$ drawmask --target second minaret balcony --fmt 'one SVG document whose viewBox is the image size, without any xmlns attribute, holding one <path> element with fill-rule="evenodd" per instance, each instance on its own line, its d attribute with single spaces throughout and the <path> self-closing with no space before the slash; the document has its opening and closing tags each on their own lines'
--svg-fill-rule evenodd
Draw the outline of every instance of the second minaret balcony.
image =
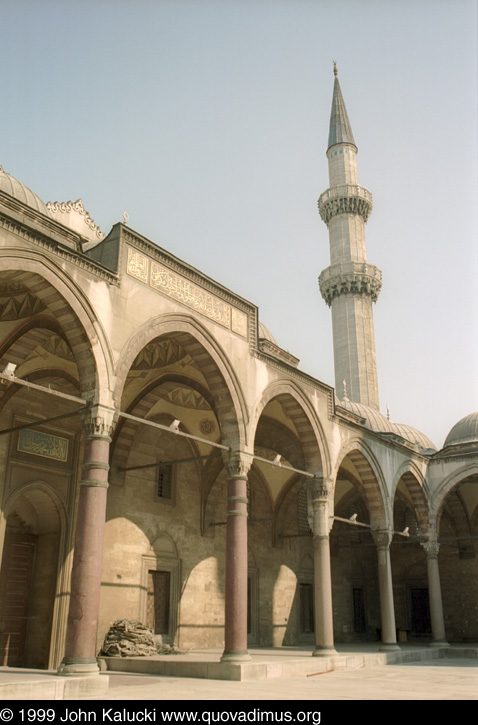
<svg viewBox="0 0 478 725">
<path fill-rule="evenodd" d="M 370 297 L 373 302 L 376 302 L 381 289 L 382 281 L 382 273 L 376 266 L 365 262 L 358 262 L 351 261 L 331 266 L 324 270 L 319 277 L 319 285 L 322 296 L 329 307 L 335 298 L 345 294 L 349 294 Z"/>
<path fill-rule="evenodd" d="M 323 221 L 328 225 L 330 220 L 335 216 L 342 213 L 351 214 L 357 214 L 361 216 L 366 223 L 372 211 L 372 193 L 365 188 L 357 184 L 347 184 L 333 187 L 328 189 L 319 196 L 318 204 L 320 215 Z"/>
</svg>

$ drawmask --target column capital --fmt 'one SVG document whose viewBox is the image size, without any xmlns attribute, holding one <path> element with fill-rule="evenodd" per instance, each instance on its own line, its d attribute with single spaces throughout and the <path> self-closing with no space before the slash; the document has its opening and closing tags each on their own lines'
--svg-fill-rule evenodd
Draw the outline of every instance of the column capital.
<svg viewBox="0 0 478 725">
<path fill-rule="evenodd" d="M 97 404 L 93 404 L 83 409 L 80 415 L 84 431 L 87 438 L 104 438 L 110 440 L 114 424 L 114 409 Z"/>
<path fill-rule="evenodd" d="M 315 477 L 307 479 L 306 483 L 306 487 L 308 498 L 311 503 L 315 501 L 328 501 L 333 489 L 333 480 L 325 477 L 313 476 Z"/>
<path fill-rule="evenodd" d="M 440 546 L 436 538 L 430 538 L 425 542 L 421 542 L 421 545 L 425 551 L 427 558 L 437 558 L 438 556 Z"/>
<path fill-rule="evenodd" d="M 223 454 L 223 460 L 227 473 L 229 479 L 242 479 L 247 480 L 247 476 L 252 464 L 252 457 L 250 454 L 235 450 L 231 450 Z"/>
<path fill-rule="evenodd" d="M 387 530 L 372 530 L 371 532 L 374 539 L 376 545 L 378 549 L 389 549 L 393 537 L 393 533 Z"/>
</svg>

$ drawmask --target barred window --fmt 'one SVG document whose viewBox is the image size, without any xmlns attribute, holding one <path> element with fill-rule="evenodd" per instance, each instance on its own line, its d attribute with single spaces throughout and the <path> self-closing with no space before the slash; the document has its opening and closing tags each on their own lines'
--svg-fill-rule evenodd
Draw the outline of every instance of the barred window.
<svg viewBox="0 0 478 725">
<path fill-rule="evenodd" d="M 161 464 L 158 469 L 157 486 L 157 497 L 161 499 L 172 500 L 172 464 Z"/>
</svg>

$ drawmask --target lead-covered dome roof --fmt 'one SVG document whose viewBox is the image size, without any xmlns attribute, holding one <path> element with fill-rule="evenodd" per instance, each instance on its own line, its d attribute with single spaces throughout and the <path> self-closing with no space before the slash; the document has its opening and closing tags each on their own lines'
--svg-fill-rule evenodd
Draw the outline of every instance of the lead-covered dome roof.
<svg viewBox="0 0 478 725">
<path fill-rule="evenodd" d="M 50 216 L 49 212 L 45 203 L 39 198 L 37 194 L 24 184 L 14 177 L 9 174 L 0 166 L 0 190 L 33 209 L 47 216 Z"/>
<path fill-rule="evenodd" d="M 435 451 L 436 447 L 430 439 L 424 434 L 410 426 L 402 424 L 397 424 L 391 421 L 378 411 L 368 406 L 345 399 L 340 402 L 340 406 L 360 417 L 365 419 L 365 427 L 375 432 L 386 434 L 392 434 L 398 436 L 411 443 L 416 445 L 422 450 L 431 450 Z"/>
<path fill-rule="evenodd" d="M 444 447 L 452 445 L 474 442 L 478 442 L 478 412 L 474 412 L 464 417 L 453 426 L 445 440 Z"/>
</svg>

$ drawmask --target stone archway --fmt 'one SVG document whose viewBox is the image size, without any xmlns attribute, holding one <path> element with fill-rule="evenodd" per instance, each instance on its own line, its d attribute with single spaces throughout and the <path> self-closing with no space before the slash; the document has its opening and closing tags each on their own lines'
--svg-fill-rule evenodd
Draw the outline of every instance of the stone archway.
<svg viewBox="0 0 478 725">
<path fill-rule="evenodd" d="M 442 484 L 436 515 L 439 547 L 438 560 L 442 588 L 443 610 L 447 639 L 451 642 L 465 642 L 478 640 L 478 627 L 476 615 L 476 603 L 478 599 L 478 562 L 476 542 L 478 536 L 477 497 L 478 472 L 475 465 L 460 468 Z"/>
<path fill-rule="evenodd" d="M 14 667 L 25 667 L 45 669 L 56 663 L 55 640 L 57 634 L 54 630 L 64 618 L 59 610 L 62 604 L 56 596 L 59 585 L 58 580 L 65 535 L 63 511 L 58 499 L 48 485 L 40 483 L 32 483 L 22 487 L 7 504 L 2 563 L 0 575 L 0 641 L 2 664 Z"/>
</svg>

